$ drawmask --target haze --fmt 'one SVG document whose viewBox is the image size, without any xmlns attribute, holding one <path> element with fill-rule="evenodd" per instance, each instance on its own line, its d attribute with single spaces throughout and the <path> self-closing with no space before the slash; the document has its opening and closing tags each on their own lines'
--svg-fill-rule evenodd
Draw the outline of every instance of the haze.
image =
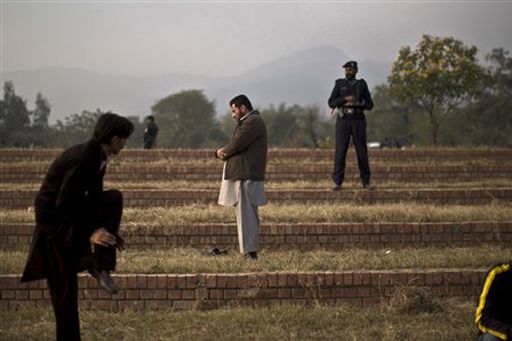
<svg viewBox="0 0 512 341">
<path fill-rule="evenodd" d="M 53 66 L 79 68 L 107 74 L 120 74 L 136 76 L 160 75 L 170 73 L 202 75 L 212 77 L 228 77 L 239 75 L 260 65 L 293 52 L 320 45 L 336 47 L 355 60 L 392 61 L 402 45 L 416 46 L 423 33 L 461 38 L 467 45 L 476 45 L 483 56 L 495 47 L 512 48 L 512 3 L 508 1 L 356 1 L 127 1 L 2 1 L 1 6 L 1 73 Z"/>
</svg>

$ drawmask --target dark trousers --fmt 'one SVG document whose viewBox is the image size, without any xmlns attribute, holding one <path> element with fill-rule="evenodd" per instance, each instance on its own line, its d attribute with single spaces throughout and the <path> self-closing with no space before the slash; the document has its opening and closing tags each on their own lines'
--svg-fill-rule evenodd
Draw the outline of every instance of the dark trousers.
<svg viewBox="0 0 512 341">
<path fill-rule="evenodd" d="M 70 227 L 65 236 L 48 239 L 47 244 L 47 255 L 48 269 L 47 280 L 55 316 L 57 341 L 80 340 L 80 331 L 78 311 L 77 284 L 77 272 L 87 269 L 108 270 L 114 270 L 116 262 L 116 250 L 114 246 L 106 247 L 96 246 L 93 254 L 91 250 L 89 240 L 90 233 L 84 233 Z M 103 215 L 101 219 L 101 225 L 111 233 L 117 236 L 121 219 L 123 206 L 121 192 L 114 190 L 103 192 L 102 199 Z"/>
<path fill-rule="evenodd" d="M 350 138 L 351 136 L 355 146 L 360 174 L 360 177 L 363 184 L 369 184 L 371 175 L 368 158 L 366 128 L 366 120 L 352 120 L 342 119 L 338 117 L 336 122 L 335 141 L 335 154 L 333 178 L 333 182 L 338 185 L 343 184 L 345 169 L 345 161 L 350 142 Z"/>
<path fill-rule="evenodd" d="M 152 149 L 156 141 L 156 139 L 149 138 L 144 140 L 144 149 Z"/>
</svg>

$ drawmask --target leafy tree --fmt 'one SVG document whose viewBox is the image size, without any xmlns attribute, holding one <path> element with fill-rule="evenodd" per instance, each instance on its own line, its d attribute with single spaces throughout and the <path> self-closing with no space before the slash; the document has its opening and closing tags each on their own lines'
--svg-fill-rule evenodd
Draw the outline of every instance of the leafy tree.
<svg viewBox="0 0 512 341">
<path fill-rule="evenodd" d="M 46 147 L 48 143 L 49 135 L 51 130 L 48 123 L 48 119 L 51 111 L 51 107 L 48 101 L 43 97 L 41 93 L 38 93 L 36 98 L 35 105 L 35 109 L 30 114 L 32 117 L 32 125 L 26 130 L 25 134 L 30 135 L 31 145 Z"/>
<path fill-rule="evenodd" d="M 58 119 L 49 145 L 56 147 L 68 147 L 75 144 L 81 143 L 91 138 L 95 124 L 98 118 L 103 112 L 99 109 L 93 112 L 89 111 L 84 111 L 80 114 L 75 113 L 64 118 L 64 122 Z"/>
<path fill-rule="evenodd" d="M 269 145 L 273 146 L 290 147 L 294 144 L 294 133 L 297 128 L 297 121 L 296 107 L 288 107 L 283 103 L 276 108 L 272 104 L 268 109 L 264 109 L 260 112 L 266 124 L 267 128 L 268 140 Z"/>
<path fill-rule="evenodd" d="M 270 147 L 287 147 L 310 148 L 321 148 L 325 146 L 325 142 L 331 134 L 333 129 L 332 124 L 321 117 L 320 112 L 320 108 L 316 106 L 308 106 L 302 107 L 298 105 L 288 106 L 284 103 L 276 107 L 273 104 L 266 108 L 258 109 L 267 127 L 268 141 Z M 225 136 L 230 137 L 237 123 L 231 118 L 231 114 L 228 112 L 220 118 L 219 125 Z M 327 147 L 332 147 L 330 143 Z"/>
<path fill-rule="evenodd" d="M 219 128 L 222 132 L 223 134 L 226 138 L 224 142 L 220 145 L 226 144 L 229 139 L 232 135 L 235 127 L 236 127 L 236 120 L 232 118 L 231 113 L 232 112 L 228 111 L 218 119 L 219 124 Z"/>
<path fill-rule="evenodd" d="M 475 100 L 459 111 L 458 118 L 451 121 L 446 133 L 443 137 L 447 144 L 481 145 L 512 146 L 512 58 L 509 57 L 509 52 L 502 48 L 492 49 L 492 52 L 486 56 L 486 60 L 489 62 L 488 75 L 489 82 L 486 83 L 486 88 L 477 96 Z"/>
<path fill-rule="evenodd" d="M 308 106 L 302 107 L 298 105 L 287 106 L 283 103 L 276 107 L 272 105 L 261 110 L 262 116 L 267 125 L 269 145 L 273 147 L 287 147 L 316 148 L 320 147 L 321 141 L 330 136 L 332 130 L 331 124 L 320 117 L 320 109 L 316 106 Z"/>
<path fill-rule="evenodd" d="M 447 116 L 462 103 L 473 98 L 478 94 L 486 80 L 486 76 L 484 68 L 478 64 L 476 56 L 478 48 L 465 46 L 462 41 L 449 37 L 436 37 L 425 34 L 415 50 L 404 46 L 399 52 L 398 59 L 393 63 L 392 71 L 388 79 L 391 94 L 401 103 L 410 103 L 418 106 L 429 115 L 432 144 L 437 145 L 439 129 Z"/>
<path fill-rule="evenodd" d="M 158 141 L 160 146 L 168 148 L 196 148 L 213 147 L 218 144 L 218 137 L 223 135 L 219 125 L 215 118 L 215 104 L 206 97 L 202 90 L 185 90 L 162 99 L 152 106 L 151 109 L 159 125 L 160 131 L 159 130 Z"/>
<path fill-rule="evenodd" d="M 13 82 L 8 81 L 4 83 L 4 94 L 3 99 L 0 104 L 0 133 L 2 133 L 2 137 L 1 144 L 6 145 L 21 147 L 29 146 L 31 143 L 31 137 L 28 133 L 28 129 L 30 125 L 30 113 L 27 108 L 25 100 L 16 94 Z"/>
<path fill-rule="evenodd" d="M 126 117 L 134 124 L 134 131 L 126 143 L 126 147 L 131 148 L 141 148 L 141 147 L 143 143 L 143 134 L 146 127 L 144 120 L 142 120 L 137 116 L 128 116 L 130 117 Z"/>
<path fill-rule="evenodd" d="M 47 99 L 43 97 L 41 93 L 38 93 L 36 98 L 35 105 L 35 109 L 32 114 L 33 118 L 33 127 L 39 127 L 43 129 L 48 127 L 48 120 L 50 115 L 51 109 L 50 104 Z"/>
<path fill-rule="evenodd" d="M 367 113 L 368 117 L 368 141 L 377 141 L 386 146 L 397 147 L 412 144 L 415 138 L 414 130 L 415 114 L 421 109 L 411 104 L 408 105 L 397 102 L 391 94 L 388 86 L 384 84 L 375 87 L 372 92 L 372 96 L 375 104 L 373 110 Z"/>
</svg>

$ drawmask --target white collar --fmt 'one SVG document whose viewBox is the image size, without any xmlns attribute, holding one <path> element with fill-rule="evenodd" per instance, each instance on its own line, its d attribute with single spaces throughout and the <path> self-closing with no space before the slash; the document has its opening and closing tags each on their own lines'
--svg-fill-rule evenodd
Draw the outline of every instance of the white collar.
<svg viewBox="0 0 512 341">
<path fill-rule="evenodd" d="M 240 118 L 239 122 L 240 122 L 246 118 L 256 110 L 253 110 L 249 112 L 242 117 Z"/>
</svg>

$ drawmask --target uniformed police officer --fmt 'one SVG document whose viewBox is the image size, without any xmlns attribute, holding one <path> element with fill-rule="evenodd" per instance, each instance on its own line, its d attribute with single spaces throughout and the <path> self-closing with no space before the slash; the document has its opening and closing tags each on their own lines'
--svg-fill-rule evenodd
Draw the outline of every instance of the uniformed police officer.
<svg viewBox="0 0 512 341">
<path fill-rule="evenodd" d="M 356 61 L 349 61 L 343 65 L 345 73 L 345 78 L 336 80 L 335 85 L 328 101 L 328 106 L 337 111 L 335 142 L 335 159 L 333 177 L 334 186 L 333 190 L 337 191 L 340 190 L 344 179 L 345 161 L 347 152 L 349 145 L 351 135 L 356 149 L 357 159 L 363 188 L 371 189 L 370 184 L 370 170 L 367 151 L 366 120 L 363 110 L 371 110 L 373 107 L 373 102 L 365 79 L 356 79 L 358 68 Z"/>
<path fill-rule="evenodd" d="M 148 123 L 143 135 L 144 149 L 152 149 L 155 144 L 159 129 L 157 124 L 155 122 L 154 116 L 150 115 L 151 116 L 147 116 L 147 121 Z"/>
</svg>

